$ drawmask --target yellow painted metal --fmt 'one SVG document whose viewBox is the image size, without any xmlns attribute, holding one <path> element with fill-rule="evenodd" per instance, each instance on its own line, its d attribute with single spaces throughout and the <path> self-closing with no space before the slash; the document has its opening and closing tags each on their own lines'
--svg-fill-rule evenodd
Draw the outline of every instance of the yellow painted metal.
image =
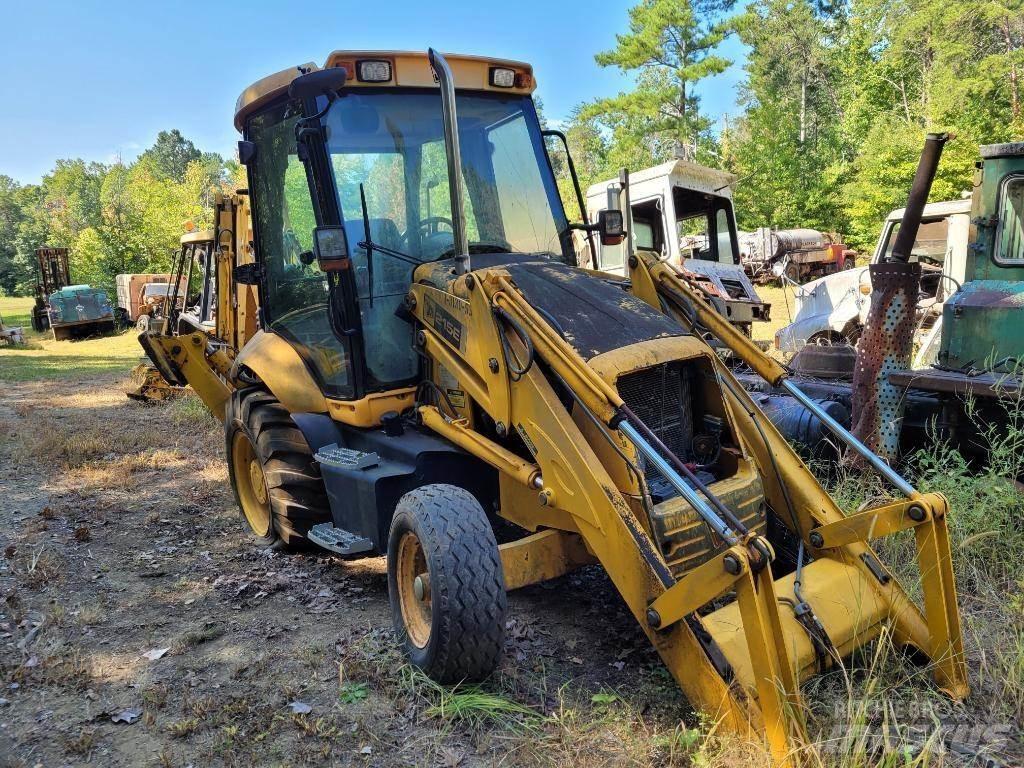
<svg viewBox="0 0 1024 768">
<path fill-rule="evenodd" d="M 343 66 L 348 72 L 347 89 L 394 87 L 438 88 L 425 52 L 349 50 L 330 53 L 322 68 L 310 61 L 263 78 L 250 86 L 238 97 L 235 109 L 235 127 L 241 132 L 247 116 L 272 100 L 284 94 L 293 80 L 304 72 Z M 456 88 L 484 92 L 523 95 L 532 93 L 536 87 L 532 66 L 523 62 L 494 58 L 451 53 L 446 53 L 445 57 L 452 72 Z M 363 59 L 387 60 L 393 64 L 393 78 L 385 83 L 360 82 L 353 71 L 356 62 Z M 521 77 L 514 87 L 504 88 L 491 85 L 488 71 L 493 67 L 511 68 Z"/>
<path fill-rule="evenodd" d="M 657 254 L 647 251 L 638 251 L 634 259 L 629 262 L 631 282 L 635 287 L 634 294 L 659 311 L 663 310 L 662 298 L 669 303 L 670 313 L 687 329 L 694 331 L 694 321 L 724 343 L 746 364 L 772 384 L 776 384 L 786 376 L 786 370 L 780 363 L 762 352 L 752 341 L 713 308 L 703 295 L 686 281 L 675 266 L 658 258 Z M 653 286 L 656 292 L 652 295 L 649 289 L 645 290 L 646 286 Z"/>
<path fill-rule="evenodd" d="M 537 365 L 509 386 L 510 408 L 515 427 L 540 467 L 545 485 L 538 497 L 546 500 L 517 510 L 515 505 L 524 503 L 522 485 L 502 479 L 501 515 L 532 529 L 542 515 L 548 524 L 579 532 L 587 547 L 602 564 L 625 601 L 690 700 L 729 729 L 754 738 L 764 727 L 756 699 L 735 693 L 715 669 L 688 622 L 677 622 L 661 632 L 647 623 L 647 607 L 675 582 L 664 559 L 602 462 Z M 582 399 L 584 391 L 595 409 L 609 415 L 621 402 L 615 389 L 591 368 L 532 310 L 500 269 L 474 272 L 477 287 L 471 292 L 486 294 L 490 301 L 481 308 L 493 327 L 489 303 L 505 308 L 528 332 L 539 357 L 562 377 L 577 384 Z M 435 338 L 434 325 L 425 319 L 423 303 L 417 299 L 413 310 L 428 332 L 423 346 L 432 357 L 435 353 L 461 381 L 485 382 L 488 359 L 503 360 L 498 340 L 493 333 L 476 339 L 470 332 L 464 352 L 448 338 Z M 525 352 L 515 334 L 508 335 L 509 345 L 522 356 Z M 776 746 L 780 754 L 787 749 L 785 740 Z M 477 305 L 473 304 L 474 320 L 478 320 Z M 471 354 L 479 367 L 469 364 Z"/>
<path fill-rule="evenodd" d="M 743 574 L 746 564 L 746 553 L 739 547 L 732 547 L 694 569 L 656 599 L 651 605 L 651 609 L 656 612 L 659 618 L 659 628 L 668 627 L 727 592 Z M 725 564 L 726 557 L 735 563 L 735 569 L 731 573 Z"/>
<path fill-rule="evenodd" d="M 753 455 L 762 472 L 767 503 L 777 512 L 778 520 L 809 545 L 812 528 L 829 537 L 838 545 L 820 552 L 812 573 L 839 565 L 847 575 L 836 579 L 814 577 L 814 581 L 824 583 L 835 594 L 846 589 L 842 602 L 850 595 L 868 608 L 858 626 L 872 624 L 873 606 L 877 600 L 897 643 L 914 646 L 931 658 L 933 675 L 942 689 L 956 699 L 967 695 L 966 668 L 945 516 L 946 502 L 940 495 L 915 492 L 908 503 L 866 510 L 848 519 L 723 364 L 718 362 L 715 370 L 742 443 Z M 665 308 L 687 329 L 710 332 L 767 381 L 778 383 L 787 375 L 783 367 L 758 349 L 720 315 L 668 265 L 641 251 L 630 263 L 633 285 L 644 285 L 643 273 L 647 273 L 658 290 L 657 300 L 637 294 L 659 309 Z M 923 612 L 865 542 L 865 538 L 887 535 L 908 526 L 896 519 L 900 508 L 905 509 L 913 503 L 924 507 L 927 520 L 914 526 L 917 543 L 917 557 L 925 596 Z M 820 618 L 833 641 L 848 634 L 850 623 L 839 610 L 834 618 Z M 874 629 L 851 634 L 847 651 L 873 636 Z M 797 652 L 797 658 L 807 658 L 806 648 Z M 792 586 L 783 585 L 777 590 L 782 594 Z M 786 636 L 796 638 L 800 636 L 787 629 Z M 810 579 L 804 589 L 806 595 L 811 588 Z"/>
<path fill-rule="evenodd" d="M 210 338 L 200 331 L 187 336 L 178 337 L 166 336 L 154 336 L 150 339 L 153 345 L 175 364 L 193 390 L 200 398 L 211 412 L 220 420 L 224 421 L 225 405 L 233 389 L 228 382 L 228 371 L 231 365 L 231 360 L 225 351 L 209 344 Z"/>
<path fill-rule="evenodd" d="M 826 549 L 857 542 L 865 542 L 911 528 L 925 521 L 934 505 L 945 509 L 945 499 L 939 494 L 924 494 L 912 500 L 908 499 L 881 506 L 868 509 L 833 522 L 814 530 L 813 534 L 821 539 L 821 543 L 817 545 L 819 549 Z M 920 510 L 920 519 L 916 521 L 909 515 L 912 509 Z"/>
<path fill-rule="evenodd" d="M 365 428 L 377 426 L 381 423 L 381 416 L 385 413 L 392 411 L 400 413 L 413 406 L 415 399 L 415 387 L 408 387 L 385 392 L 371 393 L 358 400 L 339 400 L 330 398 L 326 400 L 327 411 L 334 420 L 356 427 Z"/>
<path fill-rule="evenodd" d="M 539 490 L 542 478 L 538 466 L 524 460 L 509 450 L 471 429 L 465 419 L 447 419 L 435 406 L 421 406 L 418 411 L 424 425 L 428 427 L 455 444 L 472 453 L 503 473 L 532 489 Z"/>
<path fill-rule="evenodd" d="M 244 365 L 261 380 L 289 412 L 324 413 L 328 411 L 327 401 L 315 380 L 293 346 L 276 334 L 259 331 L 239 352 L 235 361 L 236 370 Z"/>
<path fill-rule="evenodd" d="M 583 540 L 578 534 L 549 529 L 500 546 L 499 550 L 504 572 L 505 589 L 512 590 L 561 576 L 584 565 L 596 562 L 594 556 L 589 553 Z"/>
<path fill-rule="evenodd" d="M 823 558 L 803 566 L 802 593 L 826 629 L 829 638 L 843 657 L 876 637 L 888 616 L 888 605 L 861 570 L 833 559 Z M 758 675 L 757 668 L 749 652 L 743 629 L 745 619 L 738 601 L 729 604 L 702 618 L 702 622 L 732 666 L 737 679 L 747 688 L 756 688 Z M 783 643 L 790 660 L 792 673 L 802 680 L 814 675 L 818 658 L 806 630 L 797 620 L 791 607 L 784 605 L 780 609 Z M 792 601 L 794 573 L 774 581 L 773 593 Z"/>
</svg>

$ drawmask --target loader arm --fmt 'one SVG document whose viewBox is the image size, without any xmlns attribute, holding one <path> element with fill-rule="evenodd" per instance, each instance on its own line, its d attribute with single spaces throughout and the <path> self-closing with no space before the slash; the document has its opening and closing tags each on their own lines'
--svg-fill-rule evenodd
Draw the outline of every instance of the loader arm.
<svg viewBox="0 0 1024 768">
<path fill-rule="evenodd" d="M 945 500 L 936 494 L 846 517 L 719 363 L 713 370 L 742 438 L 762 472 L 767 503 L 812 552 L 815 560 L 802 568 L 805 587 L 800 604 L 806 603 L 826 638 L 818 645 L 788 595 L 800 593 L 792 574 L 776 579 L 772 572 L 772 549 L 759 534 L 740 525 L 720 527 L 722 544 L 714 556 L 686 573 L 672 572 L 651 533 L 652 522 L 636 499 L 644 493 L 641 480 L 621 482 L 616 462 L 657 461 L 645 427 L 618 394 L 529 301 L 504 269 L 487 269 L 454 280 L 449 291 L 414 284 L 407 302 L 421 325 L 417 341 L 424 355 L 447 369 L 505 433 L 515 430 L 529 447 L 530 459 L 516 455 L 472 428 L 469 422 L 431 406 L 420 407 L 423 423 L 499 470 L 502 481 L 501 515 L 531 531 L 547 528 L 578 535 L 603 567 L 692 703 L 742 735 L 763 734 L 777 763 L 788 763 L 805 733 L 797 683 L 872 640 L 888 627 L 899 642 L 913 645 L 932 658 L 940 685 L 957 698 L 967 692 L 945 540 Z M 915 527 L 925 584 L 925 613 L 917 608 L 867 544 L 870 538 Z M 718 508 L 713 490 L 679 489 L 706 524 L 714 526 Z M 600 439 L 615 441 L 623 457 L 610 459 L 600 451 Z M 697 343 L 695 338 L 676 339 L 680 353 Z M 736 600 L 711 612 L 711 604 L 732 594 Z M 581 429 L 581 411 L 601 433 Z M 557 390 L 568 389 L 572 402 L 568 407 Z M 516 583 L 530 583 L 536 579 L 519 574 Z M 833 656 L 823 659 L 822 643 Z M 661 469 L 672 472 L 670 460 Z"/>
<path fill-rule="evenodd" d="M 856 568 L 885 603 L 897 643 L 911 644 L 931 659 L 936 682 L 951 698 L 962 699 L 969 693 L 960 619 L 952 568 L 947 519 L 948 505 L 942 494 L 923 494 L 818 407 L 790 381 L 787 369 L 762 351 L 718 313 L 672 266 L 645 252 L 638 252 L 630 261 L 632 291 L 639 298 L 669 314 L 695 335 L 710 334 L 771 385 L 783 388 L 816 414 L 842 442 L 858 453 L 905 497 L 902 501 L 873 507 L 847 517 L 818 483 L 796 453 L 760 410 L 724 364 L 717 365 L 718 374 L 748 445 L 766 474 L 766 495 L 774 509 L 791 513 L 780 518 L 816 558 L 835 558 Z M 923 610 L 916 606 L 867 542 L 913 527 L 917 544 L 917 560 L 924 595 Z"/>
<path fill-rule="evenodd" d="M 677 580 L 649 533 L 650 525 L 635 509 L 582 431 L 572 411 L 583 410 L 598 420 L 608 440 L 616 441 L 623 453 L 635 459 L 634 446 L 617 427 L 624 424 L 622 399 L 526 301 L 503 270 L 477 271 L 457 284 L 456 297 L 425 285 L 413 285 L 408 303 L 423 326 L 417 341 L 427 357 L 443 365 L 462 382 L 471 382 L 471 394 L 496 422 L 514 426 L 533 453 L 533 462 L 525 462 L 432 405 L 420 408 L 424 423 L 502 472 L 502 515 L 532 531 L 542 527 L 580 534 L 587 548 L 604 567 L 629 608 L 692 703 L 746 738 L 764 734 L 777 762 L 787 764 L 803 733 L 796 683 L 782 633 L 767 560 L 752 543 L 761 539 L 751 531 L 701 566 Z M 713 643 L 697 636 L 703 632 L 695 611 L 731 591 L 736 591 L 742 617 L 742 637 L 756 668 L 763 671 L 749 687 L 728 678 L 728 664 L 717 654 Z M 465 324 L 466 333 L 445 335 L 430 319 L 439 300 Z M 538 362 L 512 380 L 507 376 L 500 339 L 502 333 L 517 359 L 526 360 L 531 348 Z M 571 412 L 560 399 L 551 380 L 568 388 L 576 401 Z M 521 335 L 500 328 L 506 322 Z M 460 349 L 455 339 L 472 340 Z"/>
</svg>

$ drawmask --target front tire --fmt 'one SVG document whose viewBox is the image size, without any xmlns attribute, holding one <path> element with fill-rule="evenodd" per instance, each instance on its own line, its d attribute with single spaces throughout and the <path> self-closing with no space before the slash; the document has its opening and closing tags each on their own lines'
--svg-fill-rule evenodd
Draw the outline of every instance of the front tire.
<svg viewBox="0 0 1024 768">
<path fill-rule="evenodd" d="M 388 589 L 394 625 L 410 661 L 439 683 L 450 684 L 484 679 L 496 668 L 502 654 L 507 603 L 503 570 L 494 532 L 479 502 L 466 490 L 449 484 L 426 485 L 404 495 L 397 505 L 390 529 L 388 548 Z"/>
<path fill-rule="evenodd" d="M 259 547 L 270 547 L 279 544 L 297 548 L 305 543 L 307 533 L 313 525 L 330 520 L 329 506 L 322 478 L 307 442 L 287 411 L 275 397 L 261 389 L 252 389 L 235 393 L 230 400 L 225 420 L 226 453 L 231 484 L 243 518 L 251 530 Z"/>
</svg>

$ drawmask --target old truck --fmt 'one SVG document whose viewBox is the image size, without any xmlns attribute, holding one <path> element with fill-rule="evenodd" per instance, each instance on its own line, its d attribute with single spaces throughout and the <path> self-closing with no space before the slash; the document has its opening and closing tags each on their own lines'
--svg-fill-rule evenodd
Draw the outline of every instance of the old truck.
<svg viewBox="0 0 1024 768">
<path fill-rule="evenodd" d="M 737 177 L 726 172 L 683 160 L 673 161 L 591 185 L 586 192 L 586 206 L 589 220 L 594 221 L 606 210 L 631 211 L 627 228 L 631 243 L 596 244 L 594 254 L 586 253 L 579 261 L 603 272 L 619 275 L 626 274 L 626 254 L 628 247 L 657 252 L 666 260 L 686 271 L 690 279 L 698 282 L 714 307 L 749 336 L 752 323 L 769 321 L 770 305 L 761 301 L 740 263 L 740 252 L 731 192 Z"/>
<path fill-rule="evenodd" d="M 73 336 L 113 330 L 115 326 L 113 310 L 106 292 L 86 284 L 70 285 L 69 249 L 44 246 L 36 250 L 39 281 L 36 286 L 34 306 L 32 312 L 32 326 L 37 332 L 51 328 L 55 340 L 69 339 Z"/>
<path fill-rule="evenodd" d="M 1024 142 L 981 146 L 970 200 L 936 204 L 924 207 L 923 224 L 907 256 L 921 265 L 919 309 L 928 286 L 951 285 L 948 296 L 938 292 L 942 310 L 929 334 L 919 337 L 920 348 L 911 367 L 883 371 L 880 385 L 900 407 L 893 439 L 902 450 L 919 445 L 926 439 L 947 439 L 967 455 L 984 458 L 986 441 L 980 436 L 984 429 L 1007 419 L 1007 399 L 1016 400 L 1022 391 L 1021 361 L 1024 357 L 1024 335 L 1019 331 L 1024 314 Z M 852 408 L 854 387 L 848 382 L 859 362 L 844 347 L 805 347 L 791 364 L 812 396 Z M 821 430 L 808 429 L 806 416 L 783 393 L 748 378 L 744 383 L 756 390 L 779 429 L 798 442 L 807 442 Z M 888 222 L 875 257 L 885 264 L 896 222 Z M 871 352 L 860 343 L 856 356 Z M 819 363 L 828 357 L 833 361 L 826 366 Z M 940 236 L 944 231 L 947 239 L 943 246 Z M 871 284 L 868 294 L 879 288 Z"/>
<path fill-rule="evenodd" d="M 864 327 L 870 302 L 871 286 L 869 270 L 866 266 L 828 275 L 795 288 L 795 312 L 791 323 L 775 333 L 775 348 L 793 355 L 807 344 L 818 345 L 856 344 Z M 918 304 L 920 339 L 923 348 L 934 350 L 934 344 L 923 343 L 936 336 L 945 299 L 963 282 L 967 258 L 971 202 L 970 198 L 927 204 L 911 257 L 920 262 L 922 269 L 921 297 Z M 904 214 L 903 208 L 893 211 L 887 216 L 870 262 L 876 264 L 884 260 L 892 248 Z"/>
<path fill-rule="evenodd" d="M 142 332 L 148 328 L 151 322 L 161 317 L 168 297 L 174 294 L 171 273 L 135 273 L 117 275 L 115 279 L 117 294 L 117 306 L 115 311 L 122 325 L 135 325 L 138 331 Z M 186 298 L 183 291 L 177 294 L 176 302 L 178 309 L 182 308 Z"/>
<path fill-rule="evenodd" d="M 741 255 L 743 267 L 756 283 L 771 283 L 783 275 L 791 282 L 799 283 L 809 278 L 827 275 L 854 268 L 857 253 L 843 243 L 840 235 L 807 228 L 777 229 L 770 227 L 761 227 L 751 233 L 745 233 Z"/>
</svg>

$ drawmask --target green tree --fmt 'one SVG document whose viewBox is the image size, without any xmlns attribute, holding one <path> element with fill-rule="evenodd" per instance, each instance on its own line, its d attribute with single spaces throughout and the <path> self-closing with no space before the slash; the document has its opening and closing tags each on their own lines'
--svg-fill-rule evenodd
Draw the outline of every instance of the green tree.
<svg viewBox="0 0 1024 768">
<path fill-rule="evenodd" d="M 735 192 L 741 227 L 773 226 L 806 226 L 829 230 L 845 228 L 839 181 L 846 167 L 847 151 L 842 132 L 843 110 L 833 44 L 843 29 L 844 17 L 836 13 L 825 19 L 808 0 L 755 0 L 736 21 L 740 37 L 750 50 L 745 66 L 746 78 L 740 93 L 745 112 L 723 145 L 723 154 L 730 169 L 742 179 Z"/>
<path fill-rule="evenodd" d="M 580 114 L 584 120 L 595 119 L 602 128 L 610 132 L 609 161 L 637 168 L 647 166 L 677 154 L 693 157 L 702 142 L 710 143 L 710 122 L 700 114 L 696 83 L 726 70 L 731 62 L 714 52 L 730 31 L 729 20 L 722 17 L 733 8 L 734 0 L 643 0 L 629 11 L 629 32 L 618 36 L 615 49 L 597 54 L 596 61 L 603 66 L 615 66 L 624 72 L 635 74 L 635 89 L 612 97 L 598 100 L 586 106 Z"/>
<path fill-rule="evenodd" d="M 195 147 L 194 143 L 183 136 L 179 130 L 173 129 L 169 131 L 159 131 L 154 145 L 141 154 L 139 159 L 140 163 L 152 163 L 153 173 L 158 178 L 176 181 L 183 181 L 189 164 L 203 159 L 203 153 Z"/>
</svg>

